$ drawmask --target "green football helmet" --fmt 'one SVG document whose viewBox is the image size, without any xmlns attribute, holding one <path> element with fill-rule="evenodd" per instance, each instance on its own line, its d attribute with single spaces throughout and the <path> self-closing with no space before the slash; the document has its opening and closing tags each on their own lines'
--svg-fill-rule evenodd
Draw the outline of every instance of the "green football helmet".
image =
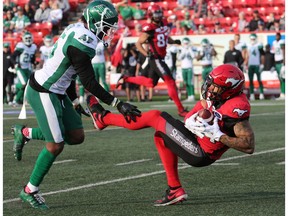
<svg viewBox="0 0 288 216">
<path fill-rule="evenodd" d="M 44 45 L 48 47 L 51 47 L 53 44 L 53 40 L 51 35 L 47 35 L 45 36 L 43 42 L 44 40 Z"/>
<path fill-rule="evenodd" d="M 23 33 L 22 38 L 23 43 L 27 46 L 31 46 L 33 43 L 33 35 L 28 31 L 27 31 Z"/>
<path fill-rule="evenodd" d="M 190 44 L 190 39 L 188 37 L 184 37 L 182 40 L 182 43 L 188 45 L 186 44 Z"/>
<path fill-rule="evenodd" d="M 118 20 L 118 14 L 114 6 L 109 2 L 102 0 L 97 0 L 90 2 L 84 10 L 83 15 L 86 21 L 89 30 L 94 33 L 99 41 L 102 41 L 105 46 L 109 46 L 108 45 L 113 38 L 116 31 L 117 31 L 118 25 L 117 26 Z"/>
<path fill-rule="evenodd" d="M 209 45 L 210 43 L 208 39 L 204 38 L 201 42 L 202 47 L 205 47 Z"/>
<path fill-rule="evenodd" d="M 257 39 L 257 35 L 255 33 L 251 33 L 253 34 L 250 34 L 249 38 L 250 36 L 250 39 L 252 39 L 256 40 Z"/>
</svg>

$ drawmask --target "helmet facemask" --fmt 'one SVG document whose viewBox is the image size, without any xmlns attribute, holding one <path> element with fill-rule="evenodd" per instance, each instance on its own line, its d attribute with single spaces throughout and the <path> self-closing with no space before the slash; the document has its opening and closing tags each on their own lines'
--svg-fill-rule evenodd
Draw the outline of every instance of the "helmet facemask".
<svg viewBox="0 0 288 216">
<path fill-rule="evenodd" d="M 108 46 L 113 38 L 118 28 L 118 27 L 117 23 L 114 23 L 114 25 L 112 25 L 106 22 L 102 19 L 101 20 L 101 21 L 95 23 L 96 33 L 96 35 L 97 39 L 103 42 L 104 46 Z M 102 18 L 104 15 L 103 13 Z"/>
<path fill-rule="evenodd" d="M 28 46 L 31 46 L 33 43 L 33 36 L 30 34 L 25 34 L 22 39 L 23 39 L 23 43 Z"/>
<path fill-rule="evenodd" d="M 207 100 L 214 101 L 222 101 L 222 94 L 224 91 L 226 89 L 218 85 L 213 82 L 213 78 L 210 76 L 208 76 L 203 84 L 201 88 L 201 93 L 203 98 Z"/>
<path fill-rule="evenodd" d="M 45 37 L 44 40 L 44 45 L 47 47 L 51 47 L 53 45 L 53 41 L 51 37 Z"/>
<path fill-rule="evenodd" d="M 155 21 L 157 23 L 161 22 L 163 16 L 163 12 L 160 10 L 156 10 L 158 11 L 153 12 L 152 17 L 153 21 Z"/>
</svg>

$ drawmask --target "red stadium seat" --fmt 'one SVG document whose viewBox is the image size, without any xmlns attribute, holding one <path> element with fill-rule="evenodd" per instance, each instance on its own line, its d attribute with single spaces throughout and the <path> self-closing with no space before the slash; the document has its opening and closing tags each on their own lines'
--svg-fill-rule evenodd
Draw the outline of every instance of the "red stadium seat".
<svg viewBox="0 0 288 216">
<path fill-rule="evenodd" d="M 70 11 L 75 11 L 73 12 L 77 11 L 78 7 L 78 0 L 68 0 L 70 5 Z"/>
<path fill-rule="evenodd" d="M 31 33 L 33 34 L 34 42 L 38 47 L 43 43 L 43 33 L 41 32 L 33 32 L 35 33 Z"/>
<path fill-rule="evenodd" d="M 40 23 L 34 23 L 30 24 L 30 25 L 26 27 L 26 30 L 30 31 L 31 33 L 35 32 L 39 32 L 41 30 L 40 25 Z"/>
<path fill-rule="evenodd" d="M 278 6 L 285 6 L 285 0 L 273 0 L 273 5 Z"/>
<path fill-rule="evenodd" d="M 174 12 L 175 13 L 172 13 L 176 15 L 178 20 L 180 20 L 184 19 L 185 11 L 183 10 L 178 10 Z"/>
<path fill-rule="evenodd" d="M 195 18 L 194 21 L 195 25 L 197 25 L 197 26 L 202 24 L 203 26 L 204 24 L 204 19 L 202 18 Z"/>
<path fill-rule="evenodd" d="M 257 0 L 246 0 L 246 4 L 248 7 L 252 7 L 253 8 L 257 6 Z"/>
<path fill-rule="evenodd" d="M 16 2 L 17 5 L 22 7 L 23 9 L 24 7 L 24 5 L 30 2 L 28 1 L 30 0 L 17 0 L 17 4 Z"/>
<path fill-rule="evenodd" d="M 243 8 L 247 6 L 247 4 L 246 0 L 240 0 L 236 1 L 233 1 L 233 7 L 239 8 Z"/>
<path fill-rule="evenodd" d="M 274 2 L 274 0 L 258 0 L 257 4 L 262 7 L 265 6 L 273 6 Z"/>
<path fill-rule="evenodd" d="M 51 34 L 52 30 L 52 23 L 48 22 L 44 22 L 46 23 L 33 23 L 26 27 L 26 31 L 27 30 L 33 33 L 34 32 L 42 32 L 44 37 L 45 36 L 48 34 Z"/>
<path fill-rule="evenodd" d="M 174 14 L 172 10 L 164 10 L 163 13 L 164 17 L 168 17 Z"/>
<path fill-rule="evenodd" d="M 205 27 L 211 27 L 215 25 L 215 20 L 204 19 L 204 23 Z"/>
<path fill-rule="evenodd" d="M 178 5 L 177 1 L 171 1 L 169 2 L 168 3 L 168 8 L 166 9 L 170 10 L 173 10 L 178 7 Z"/>
<path fill-rule="evenodd" d="M 233 1 L 231 0 L 223 0 L 222 3 L 223 8 L 232 8 L 233 6 Z"/>
<path fill-rule="evenodd" d="M 151 5 L 150 2 L 143 2 L 141 8 L 145 10 L 147 10 L 147 8 Z"/>
<path fill-rule="evenodd" d="M 218 20 L 220 24 L 222 27 L 231 26 L 233 22 L 231 21 L 233 20 L 229 17 L 225 17 L 221 18 L 218 18 Z"/>
</svg>

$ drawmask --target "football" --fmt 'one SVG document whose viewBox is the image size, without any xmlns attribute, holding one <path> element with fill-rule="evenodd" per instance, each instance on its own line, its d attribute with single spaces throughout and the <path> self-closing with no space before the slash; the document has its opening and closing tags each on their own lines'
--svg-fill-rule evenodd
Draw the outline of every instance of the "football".
<svg viewBox="0 0 288 216">
<path fill-rule="evenodd" d="M 196 120 L 198 120 L 197 118 L 201 118 L 206 122 L 211 125 L 213 124 L 214 114 L 213 115 L 212 111 L 209 110 L 204 108 L 204 109 L 199 110 L 198 113 L 197 117 Z"/>
</svg>

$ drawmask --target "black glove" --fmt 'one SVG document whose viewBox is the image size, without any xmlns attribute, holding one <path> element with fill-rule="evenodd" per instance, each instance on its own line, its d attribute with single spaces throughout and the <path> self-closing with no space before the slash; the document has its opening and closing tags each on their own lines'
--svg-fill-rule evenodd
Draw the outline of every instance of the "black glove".
<svg viewBox="0 0 288 216">
<path fill-rule="evenodd" d="M 174 44 L 176 44 L 181 45 L 181 41 L 179 39 L 175 39 L 177 40 L 174 40 Z"/>
<path fill-rule="evenodd" d="M 125 103 L 121 101 L 117 104 L 117 108 L 119 112 L 123 115 L 127 123 L 130 123 L 131 121 L 131 120 L 135 122 L 136 122 L 136 116 L 141 116 L 141 111 L 137 109 L 137 107 L 128 103 Z"/>
<path fill-rule="evenodd" d="M 74 108 L 81 117 L 81 114 L 83 114 L 88 117 L 90 117 L 89 113 L 85 111 L 83 107 L 79 104 L 75 106 L 74 107 Z"/>
</svg>

